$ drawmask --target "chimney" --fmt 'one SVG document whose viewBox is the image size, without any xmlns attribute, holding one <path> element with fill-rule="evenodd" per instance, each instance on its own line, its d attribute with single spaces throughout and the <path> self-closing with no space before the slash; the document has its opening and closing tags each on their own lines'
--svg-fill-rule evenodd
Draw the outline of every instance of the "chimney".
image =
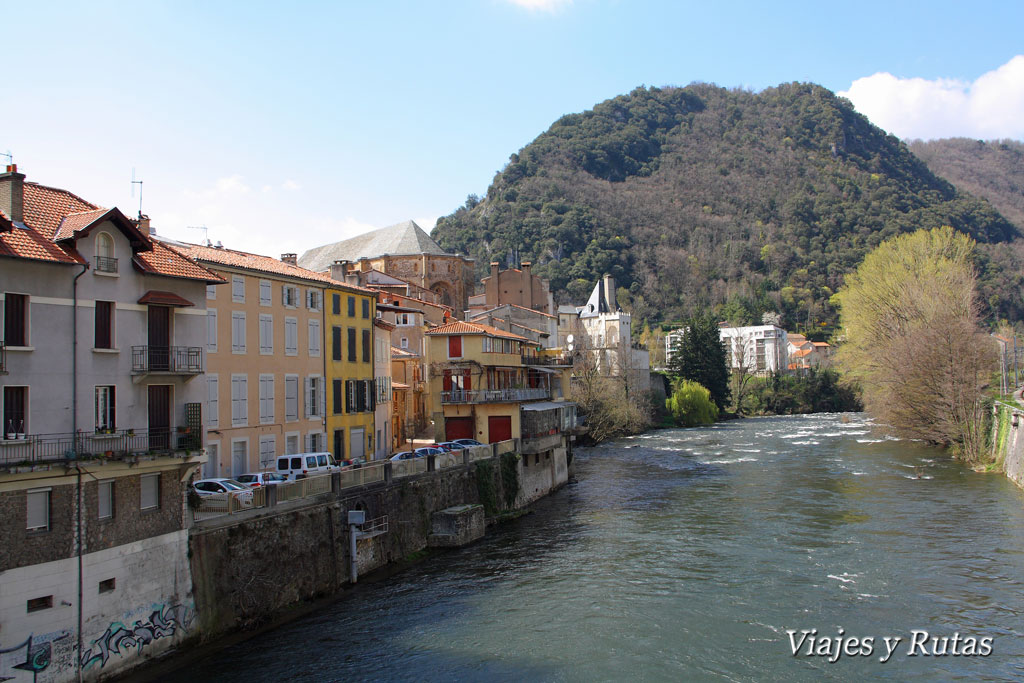
<svg viewBox="0 0 1024 683">
<path fill-rule="evenodd" d="M 498 262 L 490 262 L 490 276 L 497 285 L 497 278 L 499 271 L 500 266 Z"/>
<path fill-rule="evenodd" d="M 6 172 L 0 175 L 0 210 L 14 222 L 24 222 L 24 184 L 25 174 L 18 173 L 16 164 L 8 164 L 6 168 Z"/>
<path fill-rule="evenodd" d="M 531 270 L 532 262 L 522 262 L 521 267 L 523 283 L 524 287 L 523 287 L 526 298 L 524 302 L 525 306 L 532 309 L 534 306 Z"/>
<path fill-rule="evenodd" d="M 283 253 L 281 256 L 281 261 L 285 263 L 290 265 L 297 266 L 297 253 Z"/>
<path fill-rule="evenodd" d="M 618 310 L 615 293 L 615 282 L 613 277 L 609 274 L 605 274 L 603 277 L 603 285 L 605 296 L 605 300 L 607 304 L 609 312 L 612 313 Z"/>
<path fill-rule="evenodd" d="M 149 216 L 142 214 L 140 214 L 138 218 L 134 221 L 138 229 L 145 234 L 152 236 L 156 236 L 156 229 L 151 226 L 151 220 Z"/>
<path fill-rule="evenodd" d="M 330 266 L 329 273 L 331 279 L 341 282 L 345 282 L 348 260 L 339 260 L 334 261 Z"/>
</svg>

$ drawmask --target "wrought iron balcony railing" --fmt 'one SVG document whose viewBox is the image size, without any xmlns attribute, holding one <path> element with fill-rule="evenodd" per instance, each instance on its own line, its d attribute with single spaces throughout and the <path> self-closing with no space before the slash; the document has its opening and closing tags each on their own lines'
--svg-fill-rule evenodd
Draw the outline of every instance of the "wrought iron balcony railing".
<svg viewBox="0 0 1024 683">
<path fill-rule="evenodd" d="M 118 259 L 112 257 L 96 256 L 94 262 L 96 272 L 113 273 L 118 273 Z"/>
<path fill-rule="evenodd" d="M 545 388 L 512 388 L 508 389 L 488 390 L 453 390 L 440 393 L 442 403 L 454 404 L 487 403 L 519 402 L 533 400 L 538 400 L 550 398 L 550 391 Z"/>
<path fill-rule="evenodd" d="M 0 435 L 0 466 L 41 463 L 40 462 L 109 457 L 116 458 L 140 454 L 165 454 L 198 451 L 202 446 L 202 428 L 180 427 L 176 429 L 168 428 L 105 430 L 93 432 L 42 434 L 27 434 L 20 438 L 8 439 L 6 434 Z"/>
<path fill-rule="evenodd" d="M 199 374 L 203 372 L 203 347 L 180 347 L 132 346 L 132 370 L 133 374 L 156 372 L 175 374 Z"/>
</svg>

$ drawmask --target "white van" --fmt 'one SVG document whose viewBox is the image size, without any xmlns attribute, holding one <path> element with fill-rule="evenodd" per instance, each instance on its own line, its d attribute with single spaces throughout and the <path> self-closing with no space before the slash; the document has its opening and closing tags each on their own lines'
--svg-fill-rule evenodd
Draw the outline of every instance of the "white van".
<svg viewBox="0 0 1024 683">
<path fill-rule="evenodd" d="M 330 453 L 326 452 L 319 452 L 315 453 L 304 453 L 278 456 L 276 462 L 276 472 L 286 477 L 292 481 L 313 475 L 329 473 L 341 469 Z"/>
</svg>

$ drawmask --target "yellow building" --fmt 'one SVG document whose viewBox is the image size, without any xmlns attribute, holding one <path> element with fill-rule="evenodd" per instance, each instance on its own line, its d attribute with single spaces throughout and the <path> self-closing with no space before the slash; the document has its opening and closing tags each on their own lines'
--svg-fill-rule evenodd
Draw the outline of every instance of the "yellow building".
<svg viewBox="0 0 1024 683">
<path fill-rule="evenodd" d="M 326 421 L 329 450 L 340 460 L 356 458 L 372 459 L 376 446 L 374 439 L 374 420 L 377 395 L 374 378 L 374 331 L 373 322 L 376 316 L 376 291 L 346 284 L 332 280 L 325 288 L 325 362 L 329 391 Z"/>
<path fill-rule="evenodd" d="M 531 354 L 530 342 L 526 338 L 485 325 L 456 321 L 427 331 L 429 358 L 429 392 L 434 399 L 431 416 L 436 440 L 449 440 L 459 438 L 474 438 L 486 444 L 521 437 L 520 407 L 523 403 L 551 399 L 550 369 L 524 363 L 524 354 Z"/>
</svg>

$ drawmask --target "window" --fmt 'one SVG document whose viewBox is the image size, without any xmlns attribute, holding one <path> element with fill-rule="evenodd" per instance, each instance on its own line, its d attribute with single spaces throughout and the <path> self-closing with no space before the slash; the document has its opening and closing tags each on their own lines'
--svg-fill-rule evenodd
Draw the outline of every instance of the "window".
<svg viewBox="0 0 1024 683">
<path fill-rule="evenodd" d="M 114 515 L 114 480 L 106 480 L 98 482 L 98 509 L 97 513 L 98 519 L 111 519 Z"/>
<path fill-rule="evenodd" d="M 334 379 L 332 383 L 332 413 L 336 415 L 341 414 L 343 410 L 342 387 L 342 380 L 338 379 Z"/>
<path fill-rule="evenodd" d="M 344 440 L 344 429 L 335 429 L 333 434 L 334 446 L 334 455 L 337 460 L 341 460 L 345 459 Z"/>
<path fill-rule="evenodd" d="M 99 594 L 113 592 L 116 586 L 116 582 L 115 578 L 108 578 L 110 579 L 103 580 L 98 583 L 98 590 Z"/>
<path fill-rule="evenodd" d="M 325 440 L 323 432 L 312 432 L 307 435 L 307 448 L 309 452 L 318 452 L 324 450 Z"/>
<path fill-rule="evenodd" d="M 336 361 L 342 361 L 342 339 L 341 335 L 342 329 L 338 326 L 332 326 L 332 359 Z"/>
<path fill-rule="evenodd" d="M 260 422 L 264 424 L 274 422 L 274 375 L 262 374 L 259 377 L 259 396 Z"/>
<path fill-rule="evenodd" d="M 370 330 L 362 330 L 362 362 L 367 363 L 371 361 L 371 334 Z"/>
<path fill-rule="evenodd" d="M 334 293 L 332 296 L 332 312 L 336 315 L 340 315 L 341 309 L 341 298 L 340 294 Z"/>
<path fill-rule="evenodd" d="M 306 419 L 314 418 L 323 416 L 323 405 L 325 398 L 323 387 L 323 378 L 319 376 L 311 376 L 306 378 L 305 392 L 306 400 Z"/>
<path fill-rule="evenodd" d="M 209 283 L 206 287 L 206 298 L 209 300 L 215 300 L 216 296 L 217 286 Z"/>
<path fill-rule="evenodd" d="M 95 244 L 96 251 L 95 266 L 95 271 L 103 273 L 116 273 L 118 269 L 114 251 L 114 242 L 109 233 L 103 232 L 99 232 L 96 237 Z"/>
<path fill-rule="evenodd" d="M 400 340 L 400 348 L 404 349 L 408 349 L 409 345 L 409 341 L 407 337 L 402 337 Z"/>
<path fill-rule="evenodd" d="M 273 355 L 273 317 L 269 314 L 260 314 L 259 319 L 259 343 L 261 355 Z"/>
<path fill-rule="evenodd" d="M 285 375 L 285 422 L 291 422 L 298 420 L 299 383 L 297 375 Z"/>
<path fill-rule="evenodd" d="M 98 349 L 113 349 L 114 331 L 113 327 L 115 306 L 114 302 L 106 301 L 95 301 L 94 347 Z"/>
<path fill-rule="evenodd" d="M 320 357 L 320 320 L 308 320 L 308 348 L 309 356 L 314 357 Z"/>
<path fill-rule="evenodd" d="M 54 607 L 53 606 L 53 595 L 42 597 L 27 600 L 26 607 L 27 612 L 34 612 Z"/>
<path fill-rule="evenodd" d="M 4 386 L 3 391 L 3 438 L 24 438 L 28 428 L 27 420 L 28 412 L 28 386 Z"/>
<path fill-rule="evenodd" d="M 291 308 L 295 308 L 297 306 L 298 292 L 298 288 L 293 286 L 288 286 L 286 285 L 282 287 L 282 298 L 284 306 Z"/>
<path fill-rule="evenodd" d="M 448 336 L 448 354 L 449 358 L 462 358 L 462 336 L 456 335 Z"/>
<path fill-rule="evenodd" d="M 268 280 L 260 280 L 259 284 L 260 304 L 262 306 L 271 306 L 272 288 L 272 283 Z"/>
<path fill-rule="evenodd" d="M 361 299 L 362 307 L 362 318 L 366 319 L 370 319 L 370 301 L 367 299 Z"/>
<path fill-rule="evenodd" d="M 285 355 L 290 356 L 294 356 L 298 355 L 298 327 L 297 318 L 291 317 L 285 317 Z"/>
<path fill-rule="evenodd" d="M 348 362 L 356 362 L 357 358 L 356 339 L 356 329 L 351 327 L 347 329 L 348 345 Z"/>
<path fill-rule="evenodd" d="M 208 423 L 208 427 L 219 427 L 219 383 L 217 374 L 207 374 L 208 398 L 208 407 L 207 411 L 208 415 L 207 419 Z"/>
<path fill-rule="evenodd" d="M 321 293 L 317 290 L 307 290 L 306 298 L 307 308 L 311 310 L 319 311 L 321 307 Z"/>
<path fill-rule="evenodd" d="M 261 469 L 268 469 L 272 464 L 276 456 L 276 437 L 272 435 L 268 436 L 259 436 L 259 457 Z"/>
<path fill-rule="evenodd" d="M 50 515 L 50 502 L 51 488 L 30 490 L 26 492 L 27 510 L 26 530 L 43 531 L 49 529 Z"/>
<path fill-rule="evenodd" d="M 355 297 L 351 296 L 347 296 L 347 311 L 349 317 L 355 317 L 356 314 L 355 309 Z"/>
<path fill-rule="evenodd" d="M 299 452 L 299 437 L 298 433 L 291 433 L 285 435 L 285 455 L 295 454 Z"/>
<path fill-rule="evenodd" d="M 356 380 L 346 380 L 345 383 L 346 392 L 345 401 L 345 412 L 348 413 L 356 412 L 357 401 L 356 394 Z"/>
<path fill-rule="evenodd" d="M 410 326 L 414 324 L 414 316 L 407 313 L 399 313 L 396 317 L 397 324 L 400 326 Z"/>
<path fill-rule="evenodd" d="M 246 313 L 243 311 L 232 311 L 232 353 L 241 354 L 246 353 Z"/>
<path fill-rule="evenodd" d="M 112 430 L 116 429 L 115 410 L 116 403 L 115 398 L 115 386 L 97 386 L 95 389 L 95 430 L 98 432 L 104 430 Z"/>
<path fill-rule="evenodd" d="M 245 426 L 247 423 L 247 375 L 232 375 L 231 381 L 232 413 L 232 426 Z"/>
<path fill-rule="evenodd" d="M 245 285 L 244 278 L 237 276 L 232 276 L 232 301 L 238 303 L 244 303 L 245 299 Z"/>
<path fill-rule="evenodd" d="M 233 439 L 231 443 L 231 467 L 232 477 L 236 477 L 248 471 L 249 470 L 248 451 L 248 438 Z"/>
<path fill-rule="evenodd" d="M 217 309 L 207 309 L 207 331 L 208 335 L 207 346 L 209 352 L 217 352 Z"/>
<path fill-rule="evenodd" d="M 29 346 L 29 304 L 27 295 L 6 293 L 4 304 L 4 340 L 8 346 Z"/>
<path fill-rule="evenodd" d="M 140 475 L 140 509 L 144 510 L 149 509 L 154 509 L 160 507 L 160 480 L 161 474 L 155 474 Z"/>
</svg>

